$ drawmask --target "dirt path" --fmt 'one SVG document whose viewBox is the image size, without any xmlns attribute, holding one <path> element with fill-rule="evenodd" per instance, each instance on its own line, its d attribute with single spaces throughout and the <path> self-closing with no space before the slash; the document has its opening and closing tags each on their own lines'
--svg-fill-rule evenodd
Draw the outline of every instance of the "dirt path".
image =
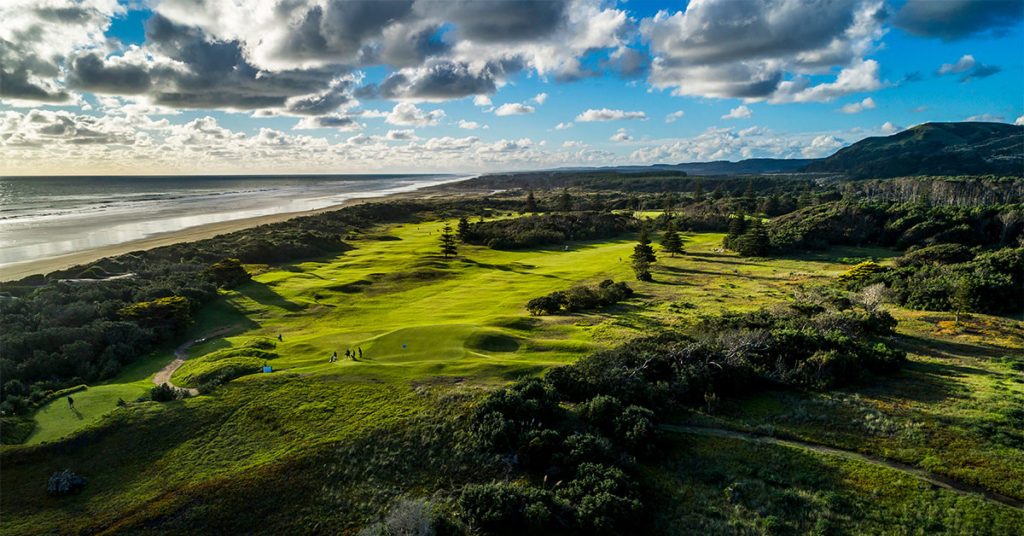
<svg viewBox="0 0 1024 536">
<path fill-rule="evenodd" d="M 201 338 L 184 343 L 175 350 L 175 359 L 156 374 L 153 379 L 153 384 L 160 385 L 166 383 L 172 387 L 177 387 L 172 384 L 170 379 L 174 372 L 183 364 L 187 357 L 185 352 L 191 346 L 198 343 L 205 342 L 207 339 L 221 335 L 231 330 L 233 328 L 225 328 L 212 332 Z M 198 390 L 193 388 L 191 389 L 180 388 L 186 391 L 192 396 L 198 395 Z"/>
<path fill-rule="evenodd" d="M 700 435 L 722 437 L 739 440 L 793 447 L 871 464 L 902 472 L 924 481 L 932 485 L 966 495 L 979 496 L 988 501 L 1024 510 L 1024 501 L 994 492 L 905 464 L 891 460 L 813 443 L 753 434 L 726 429 L 677 425 L 662 425 L 663 430 Z"/>
</svg>

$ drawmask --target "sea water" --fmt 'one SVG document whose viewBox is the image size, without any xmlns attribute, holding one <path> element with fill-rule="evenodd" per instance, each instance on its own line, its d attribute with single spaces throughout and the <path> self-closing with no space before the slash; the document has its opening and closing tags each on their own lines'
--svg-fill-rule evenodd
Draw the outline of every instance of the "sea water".
<svg viewBox="0 0 1024 536">
<path fill-rule="evenodd" d="M 461 180 L 469 177 L 449 175 L 323 175 L 319 176 L 166 176 L 12 177 L 0 177 L 0 267 L 138 240 L 202 225 L 253 217 L 320 209 L 356 198 L 383 196 Z"/>
</svg>

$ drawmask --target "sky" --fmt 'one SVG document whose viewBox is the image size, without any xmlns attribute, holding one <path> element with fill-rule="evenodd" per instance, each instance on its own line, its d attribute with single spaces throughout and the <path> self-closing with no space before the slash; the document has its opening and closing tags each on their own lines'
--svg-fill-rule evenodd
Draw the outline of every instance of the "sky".
<svg viewBox="0 0 1024 536">
<path fill-rule="evenodd" d="M 2 0 L 0 8 L 0 175 L 290 173 L 464 173 L 577 166 L 639 165 L 753 158 L 819 158 L 869 136 L 888 135 L 928 121 L 990 121 L 1024 124 L 1024 0 L 693 0 L 687 1 L 538 0 Z"/>
</svg>

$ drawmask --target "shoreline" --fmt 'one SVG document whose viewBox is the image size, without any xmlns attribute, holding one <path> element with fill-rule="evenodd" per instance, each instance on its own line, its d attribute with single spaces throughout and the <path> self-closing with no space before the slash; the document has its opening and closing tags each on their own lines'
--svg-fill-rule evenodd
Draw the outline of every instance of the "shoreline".
<svg viewBox="0 0 1024 536">
<path fill-rule="evenodd" d="M 354 198 L 336 205 L 305 211 L 281 213 L 200 225 L 179 230 L 162 233 L 142 239 L 59 255 L 47 258 L 21 262 L 0 267 L 0 282 L 11 282 L 36 274 L 45 274 L 96 261 L 103 258 L 185 242 L 192 242 L 263 225 L 285 221 L 295 218 L 320 214 L 370 202 L 404 199 L 424 198 L 462 193 L 472 193 L 472 191 L 463 191 L 456 185 L 476 177 L 470 177 L 464 180 L 429 186 L 417 190 L 380 196 Z"/>
</svg>

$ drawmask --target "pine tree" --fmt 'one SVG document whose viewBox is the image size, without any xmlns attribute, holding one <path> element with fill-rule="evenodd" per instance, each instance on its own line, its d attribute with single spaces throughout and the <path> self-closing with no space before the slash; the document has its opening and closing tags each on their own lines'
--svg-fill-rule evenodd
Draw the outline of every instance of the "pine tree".
<svg viewBox="0 0 1024 536">
<path fill-rule="evenodd" d="M 736 248 L 737 252 L 744 256 L 751 257 L 757 257 L 764 256 L 768 250 L 769 244 L 769 239 L 765 228 L 760 218 L 754 218 L 750 227 L 736 242 Z"/>
<path fill-rule="evenodd" d="M 716 188 L 712 191 L 711 196 L 713 200 L 717 200 L 722 198 L 723 194 L 721 190 L 721 186 L 720 184 L 716 184 Z"/>
<path fill-rule="evenodd" d="M 738 239 L 746 232 L 747 228 L 746 215 L 741 209 L 737 214 L 733 216 L 729 223 L 727 235 L 723 242 L 724 246 L 729 249 L 736 249 Z"/>
<path fill-rule="evenodd" d="M 756 197 L 754 187 L 754 182 L 752 178 L 748 183 L 746 190 L 743 197 L 744 201 L 745 209 L 749 211 L 752 211 L 756 209 Z"/>
<path fill-rule="evenodd" d="M 798 204 L 800 208 L 804 208 L 813 205 L 813 198 L 811 194 L 810 184 L 809 183 L 805 185 L 798 199 Z"/>
<path fill-rule="evenodd" d="M 567 189 L 563 189 L 563 193 L 559 196 L 558 207 L 559 212 L 567 212 L 571 211 L 572 205 L 572 200 L 570 195 Z"/>
<path fill-rule="evenodd" d="M 673 211 L 677 201 L 675 195 L 672 193 L 668 193 L 665 198 L 664 203 L 664 213 L 669 217 L 673 217 Z"/>
<path fill-rule="evenodd" d="M 650 263 L 644 258 L 634 253 L 632 260 L 632 267 L 638 281 L 650 281 L 653 279 L 650 273 Z"/>
<path fill-rule="evenodd" d="M 470 224 L 467 217 L 464 216 L 460 218 L 457 226 L 456 235 L 459 241 L 466 242 L 470 233 Z"/>
<path fill-rule="evenodd" d="M 457 253 L 456 239 L 450 224 L 446 223 L 444 227 L 440 239 L 442 253 L 446 259 L 450 256 L 455 256 Z"/>
<path fill-rule="evenodd" d="M 643 248 L 646 260 L 650 263 L 656 263 L 656 256 L 653 249 L 650 245 L 651 243 L 646 226 L 640 228 L 641 229 L 638 241 L 639 243 L 637 248 Z M 635 247 L 635 252 L 638 251 Z"/>
<path fill-rule="evenodd" d="M 694 193 L 694 200 L 699 203 L 704 201 L 705 194 L 704 190 L 703 181 L 702 179 L 698 179 L 696 183 L 696 187 Z"/>
<path fill-rule="evenodd" d="M 674 258 L 676 254 L 683 254 L 683 248 L 682 241 L 672 222 L 669 222 L 668 226 L 662 238 L 661 244 L 664 251 L 670 253 Z"/>
<path fill-rule="evenodd" d="M 525 212 L 530 213 L 537 213 L 538 209 L 533 190 L 531 188 L 527 194 L 525 208 Z"/>
</svg>

